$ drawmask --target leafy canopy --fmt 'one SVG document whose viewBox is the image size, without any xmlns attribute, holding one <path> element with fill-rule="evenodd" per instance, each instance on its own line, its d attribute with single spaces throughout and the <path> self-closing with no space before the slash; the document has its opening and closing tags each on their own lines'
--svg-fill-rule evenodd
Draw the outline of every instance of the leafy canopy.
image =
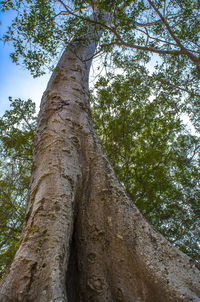
<svg viewBox="0 0 200 302">
<path fill-rule="evenodd" d="M 168 59 L 170 66 L 181 57 L 184 65 L 189 65 L 190 70 L 200 69 L 199 26 L 198 16 L 199 8 L 199 0 L 194 0 L 190 1 L 186 0 L 117 0 L 113 1 L 101 0 L 76 0 L 72 1 L 62 0 L 13 0 L 5 1 L 1 0 L 1 10 L 4 11 L 11 9 L 16 11 L 16 16 L 8 31 L 3 37 L 4 41 L 12 41 L 16 51 L 11 56 L 15 63 L 22 62 L 35 77 L 45 72 L 45 66 L 51 64 L 53 59 L 59 54 L 74 37 L 87 38 L 87 23 L 94 23 L 94 27 L 98 29 L 100 27 L 103 31 L 98 50 L 98 52 L 112 51 L 118 47 L 122 51 L 126 48 L 132 51 L 133 55 L 140 53 L 141 57 L 145 53 L 152 54 L 156 53 L 162 56 L 173 58 L 171 63 Z M 91 20 L 90 17 L 94 9 L 99 11 L 99 16 L 98 21 Z M 110 25 L 105 23 L 103 11 L 107 11 L 111 17 Z"/>
</svg>

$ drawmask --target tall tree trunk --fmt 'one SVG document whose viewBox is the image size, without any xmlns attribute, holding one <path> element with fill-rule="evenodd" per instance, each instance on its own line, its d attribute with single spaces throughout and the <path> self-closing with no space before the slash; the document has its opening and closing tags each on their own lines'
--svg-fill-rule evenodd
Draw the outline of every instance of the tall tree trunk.
<svg viewBox="0 0 200 302">
<path fill-rule="evenodd" d="M 199 271 L 188 257 L 174 248 L 159 234 L 150 226 L 135 206 L 128 198 L 118 181 L 97 137 L 93 127 L 89 104 L 88 89 L 88 81 L 91 58 L 95 51 L 96 43 L 93 38 L 90 43 L 84 45 L 79 41 L 74 42 L 64 53 L 53 75 L 43 96 L 35 141 L 33 169 L 26 219 L 20 245 L 10 269 L 0 286 L 0 302 L 101 302 L 112 302 L 116 301 L 129 302 L 151 302 L 200 301 L 199 282 Z"/>
</svg>

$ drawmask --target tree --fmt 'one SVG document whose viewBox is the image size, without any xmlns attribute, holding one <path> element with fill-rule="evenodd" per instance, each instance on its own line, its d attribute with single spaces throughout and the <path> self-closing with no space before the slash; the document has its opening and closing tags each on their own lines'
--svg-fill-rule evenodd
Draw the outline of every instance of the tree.
<svg viewBox="0 0 200 302">
<path fill-rule="evenodd" d="M 96 2 L 93 17 L 81 14 L 85 2 L 77 1 L 67 25 L 75 25 L 74 21 L 81 20 L 76 35 L 64 52 L 43 96 L 35 141 L 31 182 L 25 222 L 20 245 L 10 269 L 0 286 L 0 301 L 142 301 L 199 301 L 198 282 L 198 271 L 188 257 L 169 245 L 167 241 L 152 228 L 125 194 L 112 169 L 93 128 L 88 97 L 88 81 L 90 65 L 100 38 L 100 31 L 104 29 L 112 30 L 112 27 L 106 28 L 111 21 L 116 22 L 109 13 L 112 8 L 102 1 Z M 34 3 L 27 1 L 30 6 L 20 23 L 22 32 L 28 34 L 33 43 L 41 43 L 43 50 L 51 52 L 55 44 L 48 46 L 48 42 L 55 37 L 49 29 L 55 30 L 56 35 L 60 33 L 54 22 L 56 16 L 50 1 L 35 1 Z M 41 52 L 27 52 L 19 36 L 15 41 L 18 53 L 24 55 L 26 64 L 38 73 L 43 57 Z M 184 46 L 177 44 L 180 49 L 178 54 L 183 54 L 198 67 L 196 55 L 185 50 Z M 61 0 L 64 12 L 60 11 L 59 16 L 68 15 L 70 10 Z M 124 26 L 124 14 L 119 12 L 119 28 Z M 148 5 L 141 9 L 144 14 L 151 7 L 159 15 L 150 1 Z M 163 16 L 160 16 L 163 25 L 173 39 L 173 37 Z M 135 3 L 119 1 L 118 5 L 125 4 L 126 7 Z M 75 12 L 77 7 L 80 13 L 78 18 Z M 11 0 L 3 6 L 14 4 Z M 107 39 L 104 31 L 103 40 Z M 48 33 L 45 39 L 43 32 Z M 165 50 L 171 55 L 171 50 Z"/>
<path fill-rule="evenodd" d="M 32 157 L 32 146 L 34 134 L 36 127 L 35 107 L 31 100 L 23 101 L 20 99 L 12 100 L 10 97 L 11 105 L 11 109 L 6 111 L 4 115 L 0 120 L 0 151 L 1 155 L 0 166 L 0 185 L 1 189 L 0 196 L 0 248 L 0 278 L 1 280 L 9 266 L 17 249 L 25 213 L 25 205 L 28 195 L 28 188 L 30 180 Z"/>
</svg>

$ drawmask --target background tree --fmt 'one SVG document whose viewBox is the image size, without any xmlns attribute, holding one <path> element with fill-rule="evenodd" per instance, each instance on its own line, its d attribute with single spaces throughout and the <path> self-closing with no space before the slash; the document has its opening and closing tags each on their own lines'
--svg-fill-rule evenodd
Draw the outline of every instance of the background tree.
<svg viewBox="0 0 200 302">
<path fill-rule="evenodd" d="M 0 293 L 1 301 L 113 301 L 130 301 L 134 300 L 151 301 L 199 301 L 197 272 L 189 258 L 170 246 L 163 237 L 156 233 L 130 201 L 119 184 L 97 138 L 92 125 L 88 97 L 88 79 L 91 60 L 94 56 L 101 31 L 102 35 L 99 46 L 110 52 L 113 45 L 124 46 L 139 50 L 156 52 L 162 55 L 174 55 L 173 63 L 168 60 L 168 67 L 181 63 L 192 62 L 195 66 L 194 75 L 199 67 L 196 47 L 193 40 L 189 39 L 191 47 L 180 36 L 180 23 L 172 30 L 168 23 L 170 7 L 183 18 L 184 9 L 188 8 L 188 4 L 170 6 L 166 1 L 153 3 L 149 1 L 126 2 L 120 1 L 111 6 L 101 1 L 97 1 L 88 7 L 87 3 L 80 1 L 67 3 L 61 2 L 41 1 L 19 1 L 4 3 L 3 7 L 16 5 L 19 15 L 5 39 L 14 41 L 16 52 L 13 58 L 16 62 L 20 55 L 32 73 L 37 75 L 44 71 L 40 68 L 50 60 L 45 54 L 53 54 L 60 44 L 70 42 L 62 56 L 43 96 L 35 141 L 32 176 L 26 218 L 20 245 L 8 274 L 1 284 Z M 148 14 L 152 33 L 156 34 L 154 27 L 158 16 L 161 27 L 156 35 L 157 42 L 155 47 L 147 43 L 153 38 L 141 31 L 141 35 L 135 34 L 135 24 L 147 27 L 146 23 L 139 22 Z M 132 10 L 134 28 L 127 27 Z M 142 60 L 148 61 L 148 56 L 138 53 Z M 73 32 L 72 40 L 64 35 Z M 196 12 L 196 1 L 191 8 Z M 190 9 L 186 17 L 191 17 Z M 48 45 L 55 38 L 55 43 Z M 24 11 L 20 15 L 20 7 Z M 146 34 L 147 40 L 142 39 Z M 174 29 L 178 31 L 176 35 Z"/>
<path fill-rule="evenodd" d="M 0 168 L 0 220 L 0 230 L 1 228 L 0 237 L 0 279 L 1 279 L 12 260 L 18 246 L 25 214 L 25 206 L 28 196 L 28 189 L 30 180 L 32 160 L 32 149 L 33 139 L 36 127 L 35 106 L 31 100 L 25 101 L 18 99 L 14 100 L 10 99 L 11 103 L 11 109 L 5 112 L 4 116 L 0 120 L 0 151 L 1 155 Z"/>
<path fill-rule="evenodd" d="M 147 219 L 171 242 L 194 258 L 199 262 L 199 247 L 198 236 L 199 226 L 198 222 L 199 186 L 199 150 L 200 146 L 199 135 L 191 135 L 183 122 L 185 108 L 182 103 L 182 93 L 178 94 L 174 91 L 160 88 L 154 80 L 154 76 L 150 76 L 144 66 L 139 72 L 140 66 L 134 66 L 124 69 L 124 74 L 109 74 L 105 77 L 101 77 L 97 83 L 95 95 L 92 100 L 95 127 L 105 150 L 119 179 L 123 184 L 128 194 Z"/>
</svg>

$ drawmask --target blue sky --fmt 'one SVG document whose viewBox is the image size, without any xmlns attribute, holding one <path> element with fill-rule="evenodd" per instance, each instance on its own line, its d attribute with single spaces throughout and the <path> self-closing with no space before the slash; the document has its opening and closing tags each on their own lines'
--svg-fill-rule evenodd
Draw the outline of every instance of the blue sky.
<svg viewBox="0 0 200 302">
<path fill-rule="evenodd" d="M 50 74 L 44 76 L 39 78 L 34 79 L 27 70 L 23 67 L 12 63 L 11 59 L 9 55 L 12 50 L 12 45 L 6 44 L 0 41 L 0 116 L 2 116 L 5 110 L 9 108 L 9 102 L 8 97 L 18 98 L 25 99 L 31 98 L 36 104 L 38 109 L 42 94 L 46 87 Z M 0 36 L 2 37 L 3 33 L 5 33 L 6 29 L 10 23 L 14 12 L 7 12 L 2 14 L 0 11 L 0 19 L 1 23 L 0 28 Z"/>
</svg>

